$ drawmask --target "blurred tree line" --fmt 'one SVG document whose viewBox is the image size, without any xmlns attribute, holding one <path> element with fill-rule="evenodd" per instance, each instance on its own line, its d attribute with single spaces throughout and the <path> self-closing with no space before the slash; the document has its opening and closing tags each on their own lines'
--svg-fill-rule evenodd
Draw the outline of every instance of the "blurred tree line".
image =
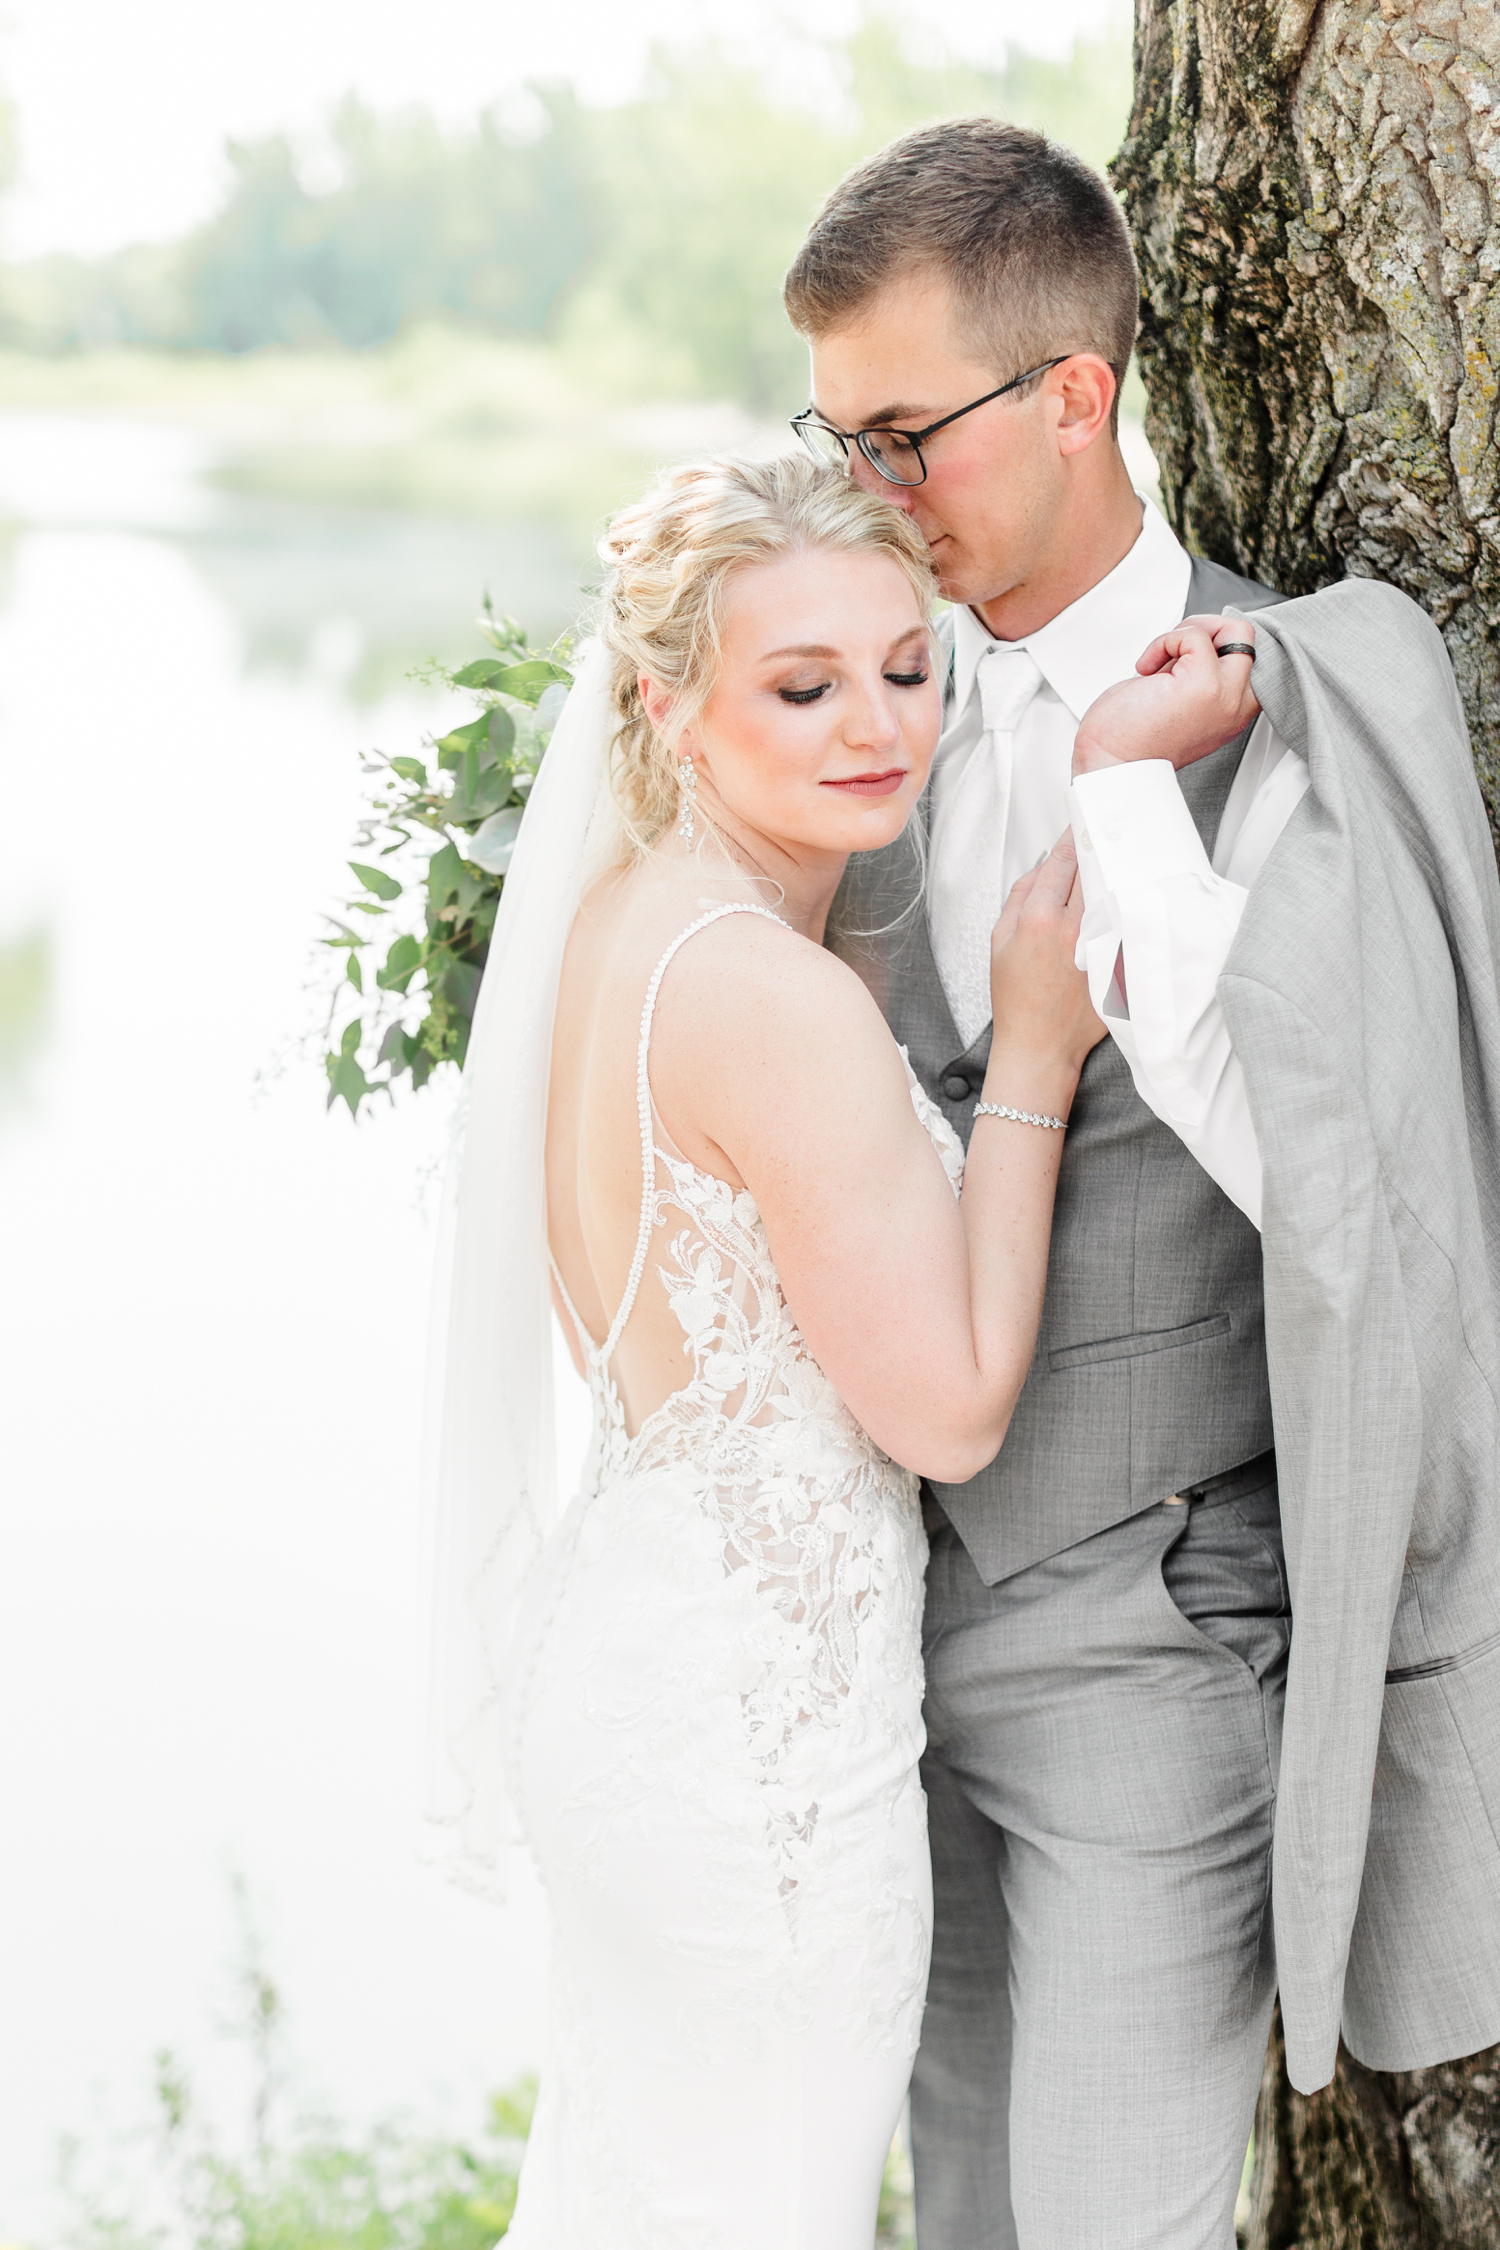
<svg viewBox="0 0 1500 2250">
<path fill-rule="evenodd" d="M 540 338 L 570 347 L 618 389 L 740 399 L 763 410 L 799 389 L 802 357 L 779 309 L 779 277 L 820 197 L 850 163 L 908 126 L 944 112 L 988 110 L 1045 128 L 1102 166 L 1119 141 L 1131 98 L 1128 26 L 1078 41 L 1067 60 L 1045 60 L 1012 48 L 998 69 L 927 58 L 896 17 L 871 13 L 846 39 L 809 44 L 807 97 L 714 47 L 656 51 L 640 96 L 612 108 L 583 107 L 565 87 L 533 87 L 524 128 L 491 111 L 466 132 L 447 132 L 422 112 L 380 117 L 351 98 L 336 113 L 314 167 L 286 135 L 230 145 L 228 190 L 216 215 L 175 245 L 129 248 L 97 261 L 57 255 L 0 268 L 0 344 L 48 354 L 118 344 L 242 353 L 265 346 L 366 348 L 434 320 L 508 338 Z"/>
</svg>

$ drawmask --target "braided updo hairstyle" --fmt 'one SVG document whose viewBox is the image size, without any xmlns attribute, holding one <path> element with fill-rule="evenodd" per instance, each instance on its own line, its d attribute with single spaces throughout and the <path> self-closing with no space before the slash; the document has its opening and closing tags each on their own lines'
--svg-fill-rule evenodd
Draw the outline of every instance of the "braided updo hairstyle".
<svg viewBox="0 0 1500 2250">
<path fill-rule="evenodd" d="M 722 458 L 671 468 L 612 519 L 598 549 L 606 566 L 597 629 L 611 661 L 611 693 L 618 724 L 610 780 L 629 840 L 637 851 L 647 850 L 674 821 L 678 795 L 676 743 L 702 710 L 718 679 L 723 594 L 731 573 L 749 564 L 809 550 L 888 556 L 907 576 L 925 616 L 936 587 L 926 544 L 908 516 L 842 473 L 790 454 L 763 462 Z M 673 699 L 669 734 L 659 736 L 647 717 L 638 685 L 642 672 Z"/>
</svg>

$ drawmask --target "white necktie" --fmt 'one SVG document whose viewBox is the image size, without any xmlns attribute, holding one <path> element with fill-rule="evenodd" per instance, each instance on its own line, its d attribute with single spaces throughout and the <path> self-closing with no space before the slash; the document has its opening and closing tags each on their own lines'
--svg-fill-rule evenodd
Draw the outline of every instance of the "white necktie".
<svg viewBox="0 0 1500 2250">
<path fill-rule="evenodd" d="M 929 920 L 937 968 L 965 1049 L 991 1019 L 989 969 L 991 932 L 1005 901 L 1003 862 L 1011 796 L 1016 731 L 1044 676 L 1026 648 L 999 644 L 986 651 L 977 668 L 983 730 L 967 761 L 938 805 L 932 834 Z"/>
</svg>

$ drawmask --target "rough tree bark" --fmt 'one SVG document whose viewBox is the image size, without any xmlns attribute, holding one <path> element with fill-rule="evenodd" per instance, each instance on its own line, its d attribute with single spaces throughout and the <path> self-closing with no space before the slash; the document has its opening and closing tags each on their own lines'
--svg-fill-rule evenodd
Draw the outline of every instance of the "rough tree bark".
<svg viewBox="0 0 1500 2250">
<path fill-rule="evenodd" d="M 1131 219 L 1144 285 L 1140 358 L 1168 511 L 1191 545 L 1295 595 L 1350 574 L 1386 578 L 1422 602 L 1443 631 L 1462 689 L 1491 818 L 1500 804 L 1500 461 L 1493 435 L 1500 369 L 1500 13 L 1493 0 L 1137 0 L 1135 101 L 1128 136 L 1113 168 Z"/>
<path fill-rule="evenodd" d="M 1142 368 L 1167 512 L 1190 546 L 1295 595 L 1350 574 L 1385 578 L 1418 599 L 1441 627 L 1460 682 L 1491 822 L 1500 817 L 1500 456 L 1494 432 L 1500 361 L 1500 14 L 1495 0 L 1137 0 L 1135 105 L 1116 166 L 1143 274 Z M 1250 2242 L 1256 2250 L 1495 2250 L 1500 2243 L 1500 2049 L 1442 2068 L 1402 2075 L 1371 2074 L 1344 2056 L 1334 2086 L 1306 2100 L 1286 2082 L 1278 2035 L 1271 2044 L 1258 2121 Z"/>
</svg>

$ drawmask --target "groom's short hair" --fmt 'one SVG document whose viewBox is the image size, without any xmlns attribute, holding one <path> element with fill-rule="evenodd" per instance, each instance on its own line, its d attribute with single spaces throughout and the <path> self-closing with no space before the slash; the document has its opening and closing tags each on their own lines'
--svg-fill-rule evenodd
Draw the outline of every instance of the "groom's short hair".
<svg viewBox="0 0 1500 2250">
<path fill-rule="evenodd" d="M 794 328 L 813 340 L 854 322 L 887 285 L 928 271 L 950 283 L 962 335 L 1004 378 L 1065 352 L 1089 350 L 1107 360 L 1122 385 L 1138 323 L 1139 281 L 1123 213 L 1106 181 L 1072 151 L 1031 130 L 986 115 L 952 118 L 907 132 L 850 172 L 827 198 L 785 277 L 784 302 Z"/>
</svg>

